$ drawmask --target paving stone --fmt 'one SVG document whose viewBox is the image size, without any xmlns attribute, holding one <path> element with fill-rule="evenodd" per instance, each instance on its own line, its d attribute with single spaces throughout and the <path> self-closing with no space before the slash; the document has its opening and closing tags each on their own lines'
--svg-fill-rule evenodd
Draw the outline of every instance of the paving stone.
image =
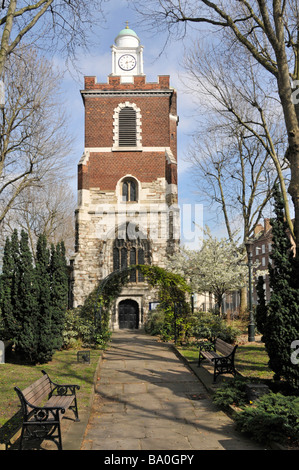
<svg viewBox="0 0 299 470">
<path fill-rule="evenodd" d="M 113 333 L 110 347 L 105 351 L 99 372 L 100 379 L 97 383 L 96 392 L 92 410 L 81 448 L 83 450 L 223 450 L 227 449 L 242 450 L 260 450 L 262 447 L 236 432 L 234 422 L 224 413 L 218 411 L 204 385 L 192 371 L 177 356 L 169 345 L 160 342 L 155 338 L 138 331 L 125 331 L 121 330 Z"/>
</svg>

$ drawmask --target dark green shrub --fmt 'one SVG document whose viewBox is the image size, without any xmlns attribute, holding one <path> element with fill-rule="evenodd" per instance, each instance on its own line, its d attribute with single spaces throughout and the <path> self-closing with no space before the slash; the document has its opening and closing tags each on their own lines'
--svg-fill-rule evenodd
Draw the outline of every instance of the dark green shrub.
<svg viewBox="0 0 299 470">
<path fill-rule="evenodd" d="M 0 279 L 0 298 L 1 316 L 0 327 L 4 329 L 5 334 L 4 338 L 13 341 L 16 350 L 26 362 L 35 364 L 48 362 L 52 358 L 55 349 L 60 348 L 62 343 L 62 333 L 64 321 L 64 313 L 67 307 L 68 291 L 68 280 L 64 246 L 63 242 L 52 248 L 51 257 L 47 246 L 47 241 L 45 235 L 40 235 L 37 243 L 35 261 L 34 266 L 33 257 L 29 247 L 28 234 L 22 229 L 20 239 L 16 230 L 6 240 L 3 262 L 3 269 Z"/>
<path fill-rule="evenodd" d="M 96 287 L 88 296 L 85 300 L 84 304 L 78 309 L 79 312 L 77 322 L 77 329 L 79 326 L 80 338 L 86 344 L 102 347 L 105 347 L 112 334 L 109 327 L 110 313 L 111 300 L 110 298 L 103 301 L 103 296 L 98 293 L 98 287 Z M 83 337 L 83 325 L 86 326 Z"/>
<path fill-rule="evenodd" d="M 220 408 L 224 410 L 228 409 L 231 404 L 238 407 L 242 407 L 248 403 L 247 396 L 245 389 L 245 386 L 248 380 L 238 377 L 233 378 L 235 379 L 223 383 L 215 392 L 213 398 L 213 402 Z"/>
<path fill-rule="evenodd" d="M 145 330 L 148 334 L 159 336 L 164 341 L 169 341 L 173 339 L 175 334 L 174 330 L 173 317 L 173 313 L 171 308 L 165 310 L 162 306 L 158 306 L 152 313 L 151 311 L 148 317 L 145 326 Z"/>
<path fill-rule="evenodd" d="M 269 366 L 274 372 L 276 380 L 285 379 L 294 389 L 299 388 L 299 370 L 298 365 L 293 363 L 290 359 L 292 342 L 299 338 L 299 270 L 298 263 L 294 257 L 291 248 L 291 244 L 287 233 L 288 227 L 285 220 L 283 199 L 277 187 L 274 193 L 276 219 L 271 219 L 272 231 L 272 245 L 271 258 L 273 263 L 269 265 L 269 276 L 271 291 L 271 297 L 269 302 L 266 307 L 266 312 L 263 313 L 263 339 L 269 358 Z"/>
<path fill-rule="evenodd" d="M 275 394 L 272 392 L 263 396 L 252 405 L 247 407 L 241 412 L 236 415 L 235 419 L 237 424 L 237 428 L 242 432 L 247 432 L 258 441 L 262 443 L 266 443 L 274 441 L 284 444 L 299 444 L 299 398 L 292 396 L 285 396 L 279 393 Z"/>
<path fill-rule="evenodd" d="M 207 339 L 210 341 L 214 341 L 218 337 L 225 341 L 229 343 L 234 343 L 238 335 L 241 333 L 240 330 L 226 323 L 227 322 L 219 317 L 219 316 L 212 313 L 198 312 L 196 322 L 193 321 L 193 334 L 196 338 L 201 339 Z"/>
<path fill-rule="evenodd" d="M 51 249 L 51 253 L 49 269 L 50 273 L 51 299 L 51 333 L 54 340 L 53 345 L 55 349 L 61 349 L 63 342 L 62 334 L 64 327 L 65 315 L 68 305 L 68 278 L 67 263 L 65 255 L 65 247 L 63 242 L 59 242 L 55 247 L 52 243 Z"/>
<path fill-rule="evenodd" d="M 78 309 L 67 310 L 65 314 L 65 320 L 63 334 L 63 346 L 65 349 L 72 348 L 77 348 L 85 346 L 90 346 L 92 343 L 92 337 L 94 322 L 81 316 L 80 308 L 76 308 Z"/>
<path fill-rule="evenodd" d="M 149 311 L 145 325 L 145 329 L 146 333 L 153 335 L 159 335 L 163 334 L 163 329 L 165 314 L 164 310 L 159 308 L 156 308 L 156 309 L 150 312 Z"/>
</svg>

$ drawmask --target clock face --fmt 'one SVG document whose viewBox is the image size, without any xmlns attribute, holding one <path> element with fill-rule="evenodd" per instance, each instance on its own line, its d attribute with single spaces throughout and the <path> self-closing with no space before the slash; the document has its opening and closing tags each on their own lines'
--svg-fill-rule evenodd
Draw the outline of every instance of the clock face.
<svg viewBox="0 0 299 470">
<path fill-rule="evenodd" d="M 120 57 L 118 63 L 119 63 L 119 67 L 123 70 L 128 71 L 132 70 L 136 65 L 136 61 L 135 57 L 129 54 L 125 54 Z"/>
</svg>

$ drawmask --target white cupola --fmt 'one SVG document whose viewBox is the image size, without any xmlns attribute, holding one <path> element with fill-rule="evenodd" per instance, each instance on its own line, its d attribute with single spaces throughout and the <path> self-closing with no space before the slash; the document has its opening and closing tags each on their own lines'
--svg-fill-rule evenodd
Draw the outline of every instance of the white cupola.
<svg viewBox="0 0 299 470">
<path fill-rule="evenodd" d="M 129 28 L 127 21 L 127 27 L 121 30 L 115 39 L 115 45 L 111 46 L 112 52 L 112 75 L 116 75 L 121 77 L 121 83 L 133 83 L 133 75 L 143 75 L 143 46 L 140 45 L 140 40 L 135 32 Z"/>
</svg>

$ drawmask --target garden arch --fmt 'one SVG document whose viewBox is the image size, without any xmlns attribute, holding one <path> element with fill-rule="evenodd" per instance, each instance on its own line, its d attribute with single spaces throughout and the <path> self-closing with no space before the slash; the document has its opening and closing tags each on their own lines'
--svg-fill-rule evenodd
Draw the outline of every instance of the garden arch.
<svg viewBox="0 0 299 470">
<path fill-rule="evenodd" d="M 142 273 L 146 282 L 152 287 L 157 287 L 159 290 L 159 297 L 162 302 L 170 302 L 174 307 L 177 302 L 177 304 L 186 303 L 185 294 L 190 292 L 190 288 L 184 279 L 180 276 L 157 266 L 149 265 L 135 265 L 112 272 L 104 279 L 100 283 L 95 292 L 94 318 L 96 329 L 100 335 L 107 336 L 109 330 L 110 312 L 113 301 L 121 294 L 122 289 L 130 283 L 131 275 L 132 271 L 137 269 Z"/>
</svg>

